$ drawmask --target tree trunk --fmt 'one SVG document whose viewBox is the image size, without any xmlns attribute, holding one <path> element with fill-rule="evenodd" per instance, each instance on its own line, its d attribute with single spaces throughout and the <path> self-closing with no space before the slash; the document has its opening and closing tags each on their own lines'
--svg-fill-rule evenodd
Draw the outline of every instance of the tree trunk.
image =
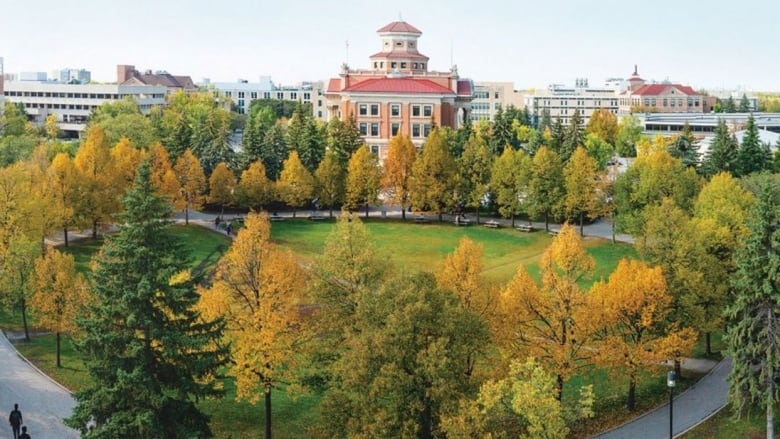
<svg viewBox="0 0 780 439">
<path fill-rule="evenodd" d="M 549 214 L 546 210 L 545 212 L 545 231 L 548 232 L 549 232 Z"/>
<path fill-rule="evenodd" d="M 266 382 L 265 387 L 265 439 L 272 439 L 271 418 L 271 386 L 269 382 Z"/>
<path fill-rule="evenodd" d="M 635 408 L 636 388 L 636 378 L 635 373 L 631 372 L 629 379 L 629 389 L 627 405 L 628 410 L 633 412 Z"/>
<path fill-rule="evenodd" d="M 674 361 L 674 370 L 676 375 L 678 379 L 681 378 L 682 378 L 681 368 L 681 364 L 680 360 L 676 358 Z"/>
<path fill-rule="evenodd" d="M 93 220 L 92 227 L 92 237 L 93 239 L 97 239 L 97 226 L 98 222 L 97 220 Z"/>
<path fill-rule="evenodd" d="M 480 215 L 479 208 L 478 206 L 475 210 L 476 222 L 478 226 L 480 223 Z"/>
<path fill-rule="evenodd" d="M 296 218 L 296 211 L 297 210 L 293 209 L 292 216 L 292 218 Z"/>
<path fill-rule="evenodd" d="M 423 401 L 423 410 L 421 414 L 421 429 L 419 437 L 422 439 L 433 439 L 433 418 L 431 404 L 428 398 L 424 396 Z"/>
<path fill-rule="evenodd" d="M 367 202 L 365 205 L 365 217 L 368 218 L 369 216 L 369 205 Z"/>
<path fill-rule="evenodd" d="M 615 224 L 614 213 L 612 219 L 611 224 L 612 242 L 614 245 L 616 242 L 615 228 Z"/>
<path fill-rule="evenodd" d="M 68 234 L 68 228 L 66 227 L 65 226 L 63 230 L 64 238 L 64 246 L 67 247 L 68 247 L 69 243 Z"/>
<path fill-rule="evenodd" d="M 711 334 L 710 332 L 706 332 L 705 334 L 706 346 L 706 355 L 710 356 L 712 355 L 711 344 Z"/>
<path fill-rule="evenodd" d="M 332 219 L 333 215 L 333 210 L 332 205 L 329 209 L 329 215 Z"/>
<path fill-rule="evenodd" d="M 514 228 L 515 226 L 515 215 L 513 212 L 511 215 L 511 227 Z"/>
<path fill-rule="evenodd" d="M 439 212 L 438 214 L 438 218 L 440 223 L 443 222 L 443 216 L 442 212 Z"/>
<path fill-rule="evenodd" d="M 61 335 L 59 331 L 56 334 L 56 366 L 57 368 L 61 368 Z"/>
<path fill-rule="evenodd" d="M 185 225 L 188 225 L 189 223 L 189 207 L 188 203 L 185 207 Z"/>
<path fill-rule="evenodd" d="M 30 341 L 29 330 L 27 321 L 26 310 L 26 302 L 24 297 L 22 297 L 21 300 L 21 311 L 23 320 L 23 324 L 25 336 L 25 341 Z"/>
<path fill-rule="evenodd" d="M 559 402 L 562 401 L 563 386 L 564 382 L 562 374 L 558 374 L 557 377 L 557 386 L 558 390 L 557 399 Z"/>
<path fill-rule="evenodd" d="M 406 218 L 406 207 L 402 205 L 401 204 L 402 212 L 402 220 L 405 220 Z"/>
<path fill-rule="evenodd" d="M 584 215 L 581 211 L 580 213 L 580 231 L 581 237 L 584 237 Z"/>
<path fill-rule="evenodd" d="M 773 412 L 774 386 L 774 373 L 772 373 L 771 377 L 768 381 L 767 398 L 766 421 L 766 439 L 774 439 Z"/>
</svg>

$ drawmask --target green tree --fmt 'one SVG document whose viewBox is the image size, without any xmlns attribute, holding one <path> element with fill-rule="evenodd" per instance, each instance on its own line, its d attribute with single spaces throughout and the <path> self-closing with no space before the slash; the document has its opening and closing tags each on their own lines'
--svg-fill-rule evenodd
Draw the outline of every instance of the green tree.
<svg viewBox="0 0 780 439">
<path fill-rule="evenodd" d="M 726 100 L 722 102 L 723 111 L 726 113 L 733 113 L 737 112 L 737 108 L 734 100 L 733 97 L 729 96 L 730 97 Z"/>
<path fill-rule="evenodd" d="M 314 189 L 314 178 L 303 165 L 300 160 L 297 151 L 292 151 L 284 164 L 277 186 L 277 190 L 282 200 L 289 206 L 293 208 L 293 216 L 295 218 L 296 208 L 304 206 L 312 200 Z"/>
<path fill-rule="evenodd" d="M 516 138 L 512 129 L 512 122 L 511 115 L 503 111 L 500 107 L 496 112 L 496 113 L 492 122 L 490 143 L 489 144 L 492 154 L 499 157 L 503 152 L 505 148 L 515 149 Z"/>
<path fill-rule="evenodd" d="M 198 408 L 196 401 L 201 398 L 220 394 L 210 379 L 226 361 L 226 352 L 215 344 L 221 335 L 223 324 L 219 321 L 205 321 L 194 309 L 198 296 L 188 272 L 188 257 L 182 245 L 169 231 L 170 206 L 154 192 L 149 164 L 145 163 L 139 169 L 135 183 L 124 199 L 125 208 L 118 223 L 119 233 L 108 238 L 96 261 L 92 279 L 92 289 L 96 302 L 77 323 L 83 334 L 76 346 L 82 355 L 92 383 L 75 394 L 77 404 L 67 424 L 79 430 L 84 438 L 124 437 L 149 438 L 161 437 L 211 437 L 208 419 Z"/>
<path fill-rule="evenodd" d="M 778 274 L 776 268 L 780 263 L 780 231 L 777 226 L 780 215 L 780 190 L 775 182 L 768 180 L 761 183 L 756 206 L 752 210 L 747 225 L 749 233 L 742 248 L 738 249 L 736 254 L 737 268 L 732 284 L 735 295 L 726 311 L 727 323 L 725 338 L 732 361 L 733 367 L 728 379 L 730 400 L 739 413 L 754 403 L 766 408 L 767 439 L 774 437 L 774 407 L 778 397 L 775 382 L 780 363 L 780 324 L 779 320 L 780 304 L 780 295 Z"/>
<path fill-rule="evenodd" d="M 328 150 L 334 152 L 338 158 L 343 168 L 346 169 L 348 161 L 352 156 L 365 142 L 359 132 L 354 114 L 350 114 L 348 118 L 343 121 L 336 118 L 331 119 L 327 128 L 327 142 Z"/>
<path fill-rule="evenodd" d="M 463 152 L 458 161 L 458 169 L 460 173 L 459 182 L 460 183 L 458 192 L 460 196 L 464 201 L 465 206 L 474 208 L 476 216 L 477 224 L 479 224 L 480 214 L 480 208 L 488 194 L 490 189 L 489 185 L 491 177 L 491 170 L 493 163 L 493 158 L 486 142 L 478 136 L 472 135 L 465 144 Z"/>
<path fill-rule="evenodd" d="M 643 128 L 636 117 L 631 115 L 628 115 L 621 118 L 615 145 L 617 153 L 623 157 L 636 157 L 636 144 L 641 137 L 642 136 Z"/>
<path fill-rule="evenodd" d="M 737 174 L 743 176 L 769 169 L 770 155 L 769 148 L 761 142 L 758 130 L 752 112 L 748 118 L 744 136 L 736 154 Z"/>
<path fill-rule="evenodd" d="M 529 185 L 528 204 L 529 216 L 536 217 L 543 214 L 545 221 L 545 229 L 549 231 L 549 223 L 550 215 L 555 213 L 561 206 L 565 193 L 563 173 L 561 161 L 558 155 L 550 149 L 542 147 L 533 158 L 531 178 Z"/>
<path fill-rule="evenodd" d="M 443 212 L 452 207 L 454 200 L 454 191 L 457 184 L 456 175 L 456 164 L 440 128 L 434 128 L 426 140 L 420 155 L 415 161 L 412 172 L 411 190 L 412 192 L 411 201 L 414 209 L 424 211 L 431 211 L 437 213 L 441 222 Z"/>
<path fill-rule="evenodd" d="M 587 135 L 586 135 L 584 147 L 588 154 L 595 162 L 598 169 L 605 169 L 610 161 L 615 155 L 615 150 L 613 146 L 600 138 L 600 137 L 592 133 Z"/>
<path fill-rule="evenodd" d="M 741 113 L 746 113 L 751 112 L 752 107 L 746 95 L 746 94 L 743 93 L 739 103 L 738 109 L 737 111 Z"/>
<path fill-rule="evenodd" d="M 560 156 L 565 148 L 566 136 L 566 127 L 564 126 L 560 117 L 558 117 L 550 128 L 550 137 L 547 143 L 548 148 L 553 151 Z"/>
<path fill-rule="evenodd" d="M 267 132 L 273 127 L 276 122 L 276 117 L 271 108 L 252 105 L 250 109 L 243 135 L 242 142 L 242 150 L 240 158 L 242 165 L 242 169 L 248 168 L 251 163 L 261 159 L 263 148 L 262 146 Z"/>
<path fill-rule="evenodd" d="M 684 167 L 697 167 L 699 163 L 699 147 L 692 133 L 689 123 L 685 121 L 682 131 L 669 146 L 669 151 L 672 156 L 681 160 Z"/>
<path fill-rule="evenodd" d="M 348 209 L 357 209 L 361 206 L 365 206 L 365 214 L 368 218 L 369 210 L 369 206 L 374 205 L 378 202 L 378 197 L 381 185 L 381 169 L 379 165 L 377 156 L 370 151 L 367 145 L 365 145 L 356 151 L 350 159 L 348 164 L 346 180 L 346 193 L 344 206 Z"/>
<path fill-rule="evenodd" d="M 729 172 L 735 176 L 737 172 L 737 155 L 739 146 L 735 138 L 729 134 L 725 120 L 719 119 L 718 124 L 715 130 L 715 135 L 712 141 L 703 161 L 702 168 L 705 175 L 710 176 L 714 175 L 720 172 Z"/>
<path fill-rule="evenodd" d="M 93 112 L 89 120 L 89 125 L 96 125 L 103 129 L 109 145 L 114 145 L 124 137 L 129 139 L 138 148 L 146 150 L 159 140 L 149 118 L 142 114 L 137 102 L 131 97 L 126 97 L 122 100 L 104 103 Z"/>
<path fill-rule="evenodd" d="M 584 146 L 585 136 L 582 119 L 579 110 L 575 109 L 574 114 L 571 118 L 568 127 L 565 132 L 565 139 L 563 143 L 563 147 L 560 154 L 561 161 L 567 164 L 569 160 L 576 148 Z"/>
<path fill-rule="evenodd" d="M 341 166 L 335 153 L 328 152 L 320 163 L 314 175 L 315 179 L 315 192 L 318 204 L 329 208 L 329 215 L 333 217 L 333 207 L 343 203 L 345 194 L 345 174 L 344 170 Z"/>
<path fill-rule="evenodd" d="M 284 127 L 278 122 L 267 131 L 261 144 L 260 155 L 260 160 L 262 161 L 267 176 L 270 180 L 275 181 L 279 178 L 283 165 L 289 154 L 289 148 L 286 143 Z"/>
<path fill-rule="evenodd" d="M 532 159 L 523 152 L 509 149 L 505 149 L 501 156 L 494 161 L 491 171 L 490 188 L 496 199 L 500 214 L 504 217 L 510 217 L 514 227 L 515 216 L 520 213 L 529 191 L 529 187 L 532 171 Z"/>
</svg>

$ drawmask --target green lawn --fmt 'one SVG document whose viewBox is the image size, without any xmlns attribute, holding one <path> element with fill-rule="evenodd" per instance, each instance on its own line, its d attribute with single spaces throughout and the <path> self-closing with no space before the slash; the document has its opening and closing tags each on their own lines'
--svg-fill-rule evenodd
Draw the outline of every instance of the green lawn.
<svg viewBox="0 0 780 439">
<path fill-rule="evenodd" d="M 748 439 L 762 439 L 766 438 L 766 423 L 765 410 L 757 408 L 753 409 L 751 413 L 744 414 L 741 418 L 735 418 L 732 410 L 728 407 L 717 414 L 682 437 L 684 439 L 707 439 L 720 438 L 729 439 L 733 438 Z M 776 421 L 780 412 L 775 409 L 775 419 Z M 775 420 L 775 432 L 779 426 Z M 776 433 L 774 437 L 778 437 Z"/>
</svg>

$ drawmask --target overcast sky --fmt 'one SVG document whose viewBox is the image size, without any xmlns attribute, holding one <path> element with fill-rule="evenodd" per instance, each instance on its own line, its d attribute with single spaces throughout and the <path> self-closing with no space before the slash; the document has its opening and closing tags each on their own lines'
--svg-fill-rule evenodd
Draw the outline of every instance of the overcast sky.
<svg viewBox="0 0 780 439">
<path fill-rule="evenodd" d="M 776 0 L 725 1 L 721 0 L 592 1 L 578 0 L 525 1 L 519 0 L 343 0 L 321 1 L 297 0 L 134 0 L 130 1 L 98 0 L 0 0 L 0 56 L 5 58 L 5 72 L 50 71 L 65 67 L 86 68 L 96 81 L 116 81 L 116 64 L 133 64 L 140 70 L 165 70 L 173 74 L 190 75 L 194 80 L 231 81 L 270 76 L 275 83 L 288 84 L 337 76 L 341 63 L 347 60 L 352 68 L 369 68 L 369 56 L 381 49 L 376 30 L 400 17 L 423 32 L 418 45 L 420 52 L 430 57 L 429 68 L 446 71 L 454 60 L 461 76 L 480 81 L 512 81 L 517 89 L 546 87 L 550 83 L 574 84 L 575 78 L 589 78 L 591 85 L 602 84 L 607 77 L 628 77 L 637 63 L 642 78 L 678 82 L 702 89 L 737 88 L 748 90 L 780 90 L 780 3 Z"/>
</svg>

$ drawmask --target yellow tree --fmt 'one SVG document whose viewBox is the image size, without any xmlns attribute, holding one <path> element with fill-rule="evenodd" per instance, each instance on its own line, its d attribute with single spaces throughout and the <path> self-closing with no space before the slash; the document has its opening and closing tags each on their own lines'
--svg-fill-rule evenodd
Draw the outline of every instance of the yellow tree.
<svg viewBox="0 0 780 439">
<path fill-rule="evenodd" d="M 380 186 L 381 172 L 376 155 L 371 152 L 366 144 L 355 152 L 350 158 L 347 169 L 345 209 L 358 209 L 360 205 L 365 205 L 365 214 L 368 218 L 369 206 L 377 203 Z"/>
<path fill-rule="evenodd" d="M 339 203 L 343 202 L 345 193 L 345 174 L 335 153 L 328 152 L 320 163 L 315 173 L 316 195 L 320 204 L 329 208 L 329 213 L 332 218 L 333 215 L 333 207 Z"/>
<path fill-rule="evenodd" d="M 590 294 L 590 306 L 596 318 L 594 328 L 599 331 L 601 340 L 598 345 L 598 356 L 599 362 L 623 371 L 628 375 L 629 385 L 627 404 L 628 410 L 635 410 L 636 377 L 640 369 L 657 364 L 666 359 L 676 359 L 690 352 L 696 339 L 696 332 L 690 328 L 679 329 L 666 325 L 666 319 L 671 311 L 672 297 L 666 292 L 666 283 L 660 267 L 650 267 L 641 261 L 624 259 L 610 276 L 608 282 L 600 281 L 592 286 Z"/>
<path fill-rule="evenodd" d="M 414 161 L 410 186 L 411 192 L 411 204 L 417 210 L 425 210 L 437 213 L 442 222 L 442 214 L 454 205 L 457 182 L 456 163 L 450 152 L 448 143 L 441 129 L 435 127 L 427 138 L 419 157 Z"/>
<path fill-rule="evenodd" d="M 586 253 L 582 242 L 573 227 L 565 223 L 560 232 L 543 254 L 540 265 L 542 280 L 541 287 L 537 285 L 521 265 L 516 275 L 502 292 L 500 297 L 498 334 L 502 345 L 510 354 L 536 357 L 546 369 L 556 374 L 559 396 L 562 392 L 564 383 L 577 369 L 592 363 L 594 354 L 590 345 L 594 337 L 591 321 L 594 317 L 588 306 L 586 293 L 580 289 L 578 282 L 590 274 L 594 268 L 594 259 Z"/>
<path fill-rule="evenodd" d="M 410 139 L 410 138 L 400 133 L 400 132 L 389 141 L 387 156 L 384 163 L 384 170 L 382 178 L 382 186 L 389 196 L 389 201 L 400 205 L 403 219 L 405 219 L 405 214 L 410 201 L 410 185 L 412 168 L 417 155 L 416 149 Z"/>
<path fill-rule="evenodd" d="M 300 159 L 297 151 L 292 151 L 288 157 L 284 162 L 282 171 L 277 182 L 277 191 L 284 202 L 288 205 L 293 208 L 293 218 L 296 213 L 296 208 L 304 206 L 306 203 L 311 201 L 314 193 L 314 179 L 310 172 L 306 169 Z"/>
<path fill-rule="evenodd" d="M 199 161 L 188 148 L 176 161 L 174 169 L 179 185 L 179 192 L 176 205 L 185 210 L 185 224 L 188 224 L 190 208 L 196 209 L 200 209 L 205 201 L 206 181 L 205 175 Z"/>
<path fill-rule="evenodd" d="M 126 137 L 122 137 L 118 143 L 111 149 L 111 158 L 114 170 L 113 175 L 113 184 L 114 196 L 118 199 L 125 195 L 126 190 L 130 188 L 135 178 L 136 172 L 139 165 L 144 157 L 143 153 L 133 145 L 131 141 Z"/>
<path fill-rule="evenodd" d="M 167 197 L 172 204 L 179 195 L 179 184 L 172 166 L 168 152 L 161 143 L 157 142 L 150 147 L 148 154 L 152 172 L 152 179 L 153 185 L 157 190 L 157 194 Z"/>
<path fill-rule="evenodd" d="M 604 141 L 613 146 L 616 144 L 618 132 L 618 125 L 617 116 L 612 113 L 607 109 L 596 109 L 591 115 L 585 130 L 586 134 L 594 134 Z"/>
<path fill-rule="evenodd" d="M 604 199 L 602 196 L 604 189 L 601 184 L 607 180 L 600 178 L 596 163 L 583 147 L 578 147 L 574 152 L 564 168 L 564 185 L 566 193 L 564 200 L 564 208 L 570 220 L 578 216 L 580 228 L 580 235 L 584 237 L 584 217 L 594 218 L 604 210 L 601 206 Z"/>
<path fill-rule="evenodd" d="M 82 223 L 91 225 L 93 238 L 97 237 L 98 223 L 110 221 L 112 214 L 118 211 L 120 207 L 111 183 L 114 173 L 111 159 L 111 155 L 103 129 L 95 125 L 87 129 L 86 137 L 75 157 L 74 162 L 79 175 L 78 180 L 80 184 L 77 216 Z"/>
<path fill-rule="evenodd" d="M 223 213 L 225 206 L 233 205 L 236 185 L 237 181 L 234 173 L 228 167 L 226 163 L 220 161 L 215 168 L 209 178 L 209 193 L 208 202 L 220 205 Z"/>
<path fill-rule="evenodd" d="M 240 180 L 237 187 L 237 195 L 238 203 L 242 206 L 251 209 L 259 209 L 273 199 L 274 190 L 271 181 L 267 178 L 264 165 L 259 159 L 250 165 L 248 169 L 242 172 Z"/>
<path fill-rule="evenodd" d="M 61 334 L 71 332 L 76 329 L 76 317 L 86 306 L 90 300 L 87 285 L 83 277 L 77 273 L 73 256 L 62 253 L 53 248 L 47 250 L 44 255 L 35 261 L 35 269 L 32 281 L 32 294 L 30 305 L 36 316 L 40 325 L 56 333 L 56 367 L 61 367 Z"/>
<path fill-rule="evenodd" d="M 51 208 L 51 213 L 59 220 L 59 226 L 63 229 L 64 245 L 67 247 L 69 243 L 68 233 L 69 227 L 74 226 L 75 216 L 75 208 L 78 198 L 78 192 L 79 184 L 78 179 L 79 175 L 73 162 L 67 154 L 63 153 L 58 153 L 54 158 L 48 170 L 48 186 L 54 199 Z"/>
<path fill-rule="evenodd" d="M 207 290 L 201 291 L 201 300 L 199 306 L 205 318 L 210 319 L 224 317 L 226 321 L 225 336 L 231 347 L 233 360 L 230 372 L 236 379 L 238 399 L 256 403 L 262 393 L 265 397 L 265 424 L 266 438 L 271 438 L 271 393 L 278 380 L 285 375 L 293 361 L 295 350 L 296 331 L 299 325 L 298 307 L 301 290 L 305 284 L 305 274 L 290 250 L 283 250 L 270 242 L 270 225 L 266 214 L 249 213 L 244 227 L 239 231 L 230 249 L 219 261 L 213 285 Z"/>
</svg>

